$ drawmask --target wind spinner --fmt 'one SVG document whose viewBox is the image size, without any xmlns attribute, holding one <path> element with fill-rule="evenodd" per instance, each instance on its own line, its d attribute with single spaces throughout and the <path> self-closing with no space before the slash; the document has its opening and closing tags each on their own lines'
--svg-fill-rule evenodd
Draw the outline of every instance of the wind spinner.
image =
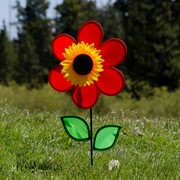
<svg viewBox="0 0 180 180">
<path fill-rule="evenodd" d="M 117 38 L 111 38 L 104 42 L 102 42 L 104 33 L 101 26 L 98 22 L 90 20 L 86 22 L 80 27 L 76 41 L 72 36 L 65 34 L 60 34 L 53 39 L 52 46 L 52 50 L 55 57 L 59 60 L 59 64 L 52 68 L 49 74 L 49 82 L 53 89 L 59 92 L 63 92 L 72 91 L 72 100 L 77 107 L 84 109 L 90 109 L 90 128 L 86 121 L 82 117 L 71 115 L 61 116 L 61 120 L 65 130 L 70 137 L 78 141 L 90 141 L 90 145 L 91 165 L 93 165 L 93 150 L 105 150 L 111 148 L 115 143 L 119 135 L 121 127 L 117 125 L 107 125 L 100 128 L 95 134 L 94 138 L 93 140 L 92 113 L 92 108 L 98 101 L 100 93 L 102 93 L 108 96 L 112 96 L 116 95 L 122 91 L 125 85 L 125 78 L 121 71 L 114 67 L 118 65 L 124 60 L 127 53 L 127 48 L 124 42 Z"/>
</svg>

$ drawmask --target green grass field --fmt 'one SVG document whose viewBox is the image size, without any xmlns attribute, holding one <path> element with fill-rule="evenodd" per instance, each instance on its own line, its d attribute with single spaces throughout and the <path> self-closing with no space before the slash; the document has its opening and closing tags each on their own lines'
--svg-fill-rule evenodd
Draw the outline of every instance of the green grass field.
<svg viewBox="0 0 180 180">
<path fill-rule="evenodd" d="M 169 94 L 165 89 L 157 90 L 154 97 L 144 98 L 138 101 L 131 99 L 129 95 L 124 92 L 119 97 L 106 97 L 102 96 L 93 111 L 93 130 L 94 132 L 105 124 L 114 124 L 122 126 L 121 133 L 115 146 L 109 150 L 100 152 L 95 150 L 94 155 L 94 164 L 91 168 L 90 161 L 89 142 L 78 142 L 70 139 L 65 132 L 60 120 L 60 116 L 72 114 L 78 115 L 85 118 L 89 124 L 89 110 L 78 110 L 73 104 L 69 95 L 64 93 L 59 94 L 55 92 L 48 86 L 46 86 L 40 90 L 27 91 L 24 87 L 14 85 L 11 87 L 0 86 L 0 179 L 20 179 L 24 180 L 31 179 L 53 179 L 57 180 L 62 179 L 87 179 L 98 180 L 111 179 L 113 180 L 120 179 L 124 180 L 129 179 L 163 179 L 171 179 L 176 180 L 180 179 L 180 123 L 179 119 L 180 115 L 180 102 L 179 104 L 180 90 Z M 108 163 L 114 159 L 119 161 L 119 168 L 115 168 L 111 171 L 108 170 Z"/>
</svg>

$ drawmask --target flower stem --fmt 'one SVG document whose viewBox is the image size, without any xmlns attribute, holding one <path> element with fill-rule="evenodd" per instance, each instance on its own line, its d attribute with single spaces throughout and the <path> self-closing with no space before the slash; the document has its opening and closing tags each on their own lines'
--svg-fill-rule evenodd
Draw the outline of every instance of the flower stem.
<svg viewBox="0 0 180 180">
<path fill-rule="evenodd" d="M 92 123 L 92 108 L 90 108 L 90 148 L 91 162 L 91 167 L 93 164 L 93 133 L 92 128 L 93 130 Z"/>
</svg>

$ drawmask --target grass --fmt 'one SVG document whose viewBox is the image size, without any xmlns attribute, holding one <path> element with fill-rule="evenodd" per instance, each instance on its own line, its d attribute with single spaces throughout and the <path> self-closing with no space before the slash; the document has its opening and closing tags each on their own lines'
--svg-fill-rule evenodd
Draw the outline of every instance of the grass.
<svg viewBox="0 0 180 180">
<path fill-rule="evenodd" d="M 180 89 L 175 92 L 171 93 L 167 92 L 166 88 L 154 90 L 155 94 L 154 96 L 146 97 L 141 98 L 139 101 L 132 99 L 128 93 L 124 92 L 117 96 L 110 97 L 101 95 L 99 100 L 97 104 L 94 109 L 94 112 L 98 114 L 106 114 L 110 112 L 115 112 L 129 116 L 140 118 L 144 116 L 149 117 L 173 117 L 180 118 L 180 102 L 179 104 L 180 98 Z M 57 93 L 48 85 L 43 88 L 39 90 L 35 89 L 29 91 L 23 86 L 18 86 L 14 84 L 10 87 L 0 86 L 0 102 L 4 102 L 8 104 L 19 108 L 20 109 L 26 109 L 31 112 L 37 111 L 44 112 L 59 112 L 71 114 L 72 113 L 83 112 L 75 106 L 72 102 L 70 94 L 66 93 Z"/>
<path fill-rule="evenodd" d="M 94 151 L 94 164 L 91 168 L 89 154 L 89 141 L 85 142 L 78 142 L 70 139 L 64 130 L 59 118 L 61 115 L 74 114 L 79 115 L 84 118 L 89 122 L 89 110 L 80 111 L 73 105 L 69 96 L 63 93 L 59 94 L 56 93 L 48 87 L 38 90 L 27 91 L 24 87 L 8 87 L 0 86 L 0 92 L 1 95 L 0 100 L 0 179 L 41 179 L 89 179 L 97 180 L 106 179 L 120 179 L 124 180 L 129 179 L 176 179 L 180 179 L 180 127 L 178 107 L 178 100 L 179 90 L 175 93 L 170 94 L 163 90 L 157 91 L 157 95 L 148 99 L 143 98 L 139 101 L 131 100 L 127 94 L 123 94 L 122 97 L 101 98 L 99 103 L 94 110 L 93 119 L 93 131 L 95 132 L 104 125 L 109 124 L 122 125 L 121 133 L 115 146 L 111 150 L 100 152 Z M 116 168 L 111 171 L 108 170 L 108 164 L 113 159 L 118 160 L 120 164 L 119 168 Z M 101 111 L 101 106 L 105 109 Z"/>
</svg>

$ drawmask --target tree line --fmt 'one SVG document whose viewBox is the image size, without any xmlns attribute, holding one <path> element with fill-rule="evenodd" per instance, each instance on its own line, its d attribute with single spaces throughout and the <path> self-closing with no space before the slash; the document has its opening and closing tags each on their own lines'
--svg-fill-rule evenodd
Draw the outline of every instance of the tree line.
<svg viewBox="0 0 180 180">
<path fill-rule="evenodd" d="M 42 87 L 47 82 L 49 70 L 58 62 L 53 56 L 51 50 L 51 44 L 52 40 L 57 34 L 66 33 L 76 37 L 78 29 L 83 22 L 92 19 L 98 21 L 103 27 L 105 34 L 104 41 L 109 38 L 114 37 L 122 39 L 126 44 L 128 48 L 128 54 L 123 64 L 119 66 L 125 75 L 127 84 L 126 90 L 132 93 L 134 97 L 139 98 L 142 92 L 146 94 L 151 94 L 153 87 L 160 87 L 165 86 L 171 91 L 179 88 L 180 82 L 180 15 L 179 11 L 180 7 L 180 1 L 174 0 L 117 0 L 113 3 L 108 3 L 102 7 L 97 6 L 96 1 L 90 0 L 65 0 L 54 7 L 55 11 L 55 16 L 51 18 L 47 17 L 47 11 L 50 5 L 48 0 L 26 0 L 26 5 L 22 6 L 20 2 L 16 1 L 15 7 L 17 14 L 17 37 L 12 40 L 8 37 L 8 33 L 6 27 L 6 23 L 0 30 L 0 83 L 7 85 L 14 80 L 17 84 L 26 85 L 29 89 Z"/>
</svg>

